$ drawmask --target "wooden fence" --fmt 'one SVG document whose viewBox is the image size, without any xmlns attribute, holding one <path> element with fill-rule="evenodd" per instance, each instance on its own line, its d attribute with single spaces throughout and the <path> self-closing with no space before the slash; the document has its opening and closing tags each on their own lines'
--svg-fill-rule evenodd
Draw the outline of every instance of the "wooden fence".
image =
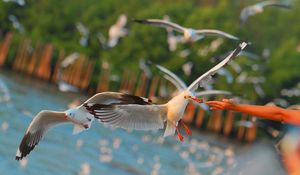
<svg viewBox="0 0 300 175">
<path fill-rule="evenodd" d="M 227 136 L 234 137 L 240 140 L 251 142 L 255 140 L 257 127 L 254 122 L 252 127 L 237 126 L 235 125 L 236 121 L 252 121 L 250 116 L 245 115 L 239 116 L 234 115 L 241 115 L 230 111 L 207 111 L 200 107 L 190 102 L 187 107 L 183 120 L 188 124 L 199 128 Z M 59 80 L 60 64 L 65 57 L 64 51 L 59 51 L 58 57 L 54 61 L 53 54 L 54 48 L 52 44 L 44 44 L 38 43 L 33 50 L 31 47 L 31 41 L 28 39 L 24 39 L 20 44 L 16 55 L 13 59 L 12 70 L 21 72 L 28 75 L 47 81 L 55 83 Z M 84 91 L 89 91 L 92 75 L 98 74 L 99 77 L 97 87 L 92 91 L 93 93 L 106 91 L 110 91 L 110 79 L 111 73 L 109 63 L 105 61 L 102 62 L 100 73 L 95 73 L 94 70 L 95 60 L 90 59 L 84 55 L 80 55 L 80 57 L 70 66 L 65 69 L 61 77 L 64 81 Z M 160 77 L 156 76 L 149 78 L 141 71 L 139 73 L 126 70 L 123 73 L 120 79 L 119 91 L 146 97 L 153 99 L 161 95 L 159 91 L 161 87 L 166 85 L 166 81 Z M 13 33 L 7 33 L 0 44 L 0 66 L 6 65 L 5 63 L 13 36 Z"/>
</svg>

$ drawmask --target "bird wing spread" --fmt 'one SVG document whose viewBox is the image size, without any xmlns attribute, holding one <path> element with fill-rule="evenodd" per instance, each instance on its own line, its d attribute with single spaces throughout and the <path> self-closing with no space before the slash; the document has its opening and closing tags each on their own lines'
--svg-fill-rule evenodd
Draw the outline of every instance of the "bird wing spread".
<svg viewBox="0 0 300 175">
<path fill-rule="evenodd" d="M 97 118 L 100 122 L 105 124 L 114 128 L 120 127 L 125 129 L 146 130 L 153 130 L 162 129 L 166 120 L 166 115 L 167 111 L 165 105 L 150 105 L 128 104 L 105 105 L 99 104 L 90 104 L 85 104 L 87 110 Z"/>
<path fill-rule="evenodd" d="M 64 118 L 64 113 L 62 112 L 48 111 L 42 111 L 37 114 L 37 115 L 32 121 L 29 126 L 21 142 L 18 150 L 16 156 L 16 160 L 20 160 L 21 159 L 30 153 L 39 142 L 42 138 L 43 136 L 51 126 L 61 123 L 68 122 L 68 120 Z"/>
<path fill-rule="evenodd" d="M 230 60 L 237 56 L 240 52 L 242 50 L 247 46 L 247 43 L 243 42 L 233 51 L 232 51 L 230 55 L 229 55 L 222 61 L 208 71 L 202 75 L 191 84 L 187 89 L 193 92 L 197 89 L 199 85 L 202 86 L 204 86 L 207 82 L 207 81 L 211 79 L 214 74 L 221 68 L 227 64 Z"/>
</svg>

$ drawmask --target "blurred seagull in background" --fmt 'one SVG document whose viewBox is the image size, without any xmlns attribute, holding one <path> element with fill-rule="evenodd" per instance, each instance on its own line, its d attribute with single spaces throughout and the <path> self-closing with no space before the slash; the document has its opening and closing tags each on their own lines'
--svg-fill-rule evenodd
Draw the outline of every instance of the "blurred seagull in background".
<svg viewBox="0 0 300 175">
<path fill-rule="evenodd" d="M 167 32 L 167 40 L 169 47 L 169 51 L 175 51 L 177 47 L 177 43 L 184 43 L 184 39 L 183 36 L 176 36 L 174 33 L 172 28 L 168 27 L 166 28 Z M 166 14 L 163 18 L 163 20 L 168 21 L 170 21 L 170 17 L 167 15 Z"/>
<path fill-rule="evenodd" d="M 178 32 L 183 33 L 183 35 L 185 42 L 195 42 L 201 39 L 205 36 L 208 35 L 212 35 L 224 37 L 235 40 L 238 40 L 238 38 L 234 36 L 219 30 L 211 29 L 204 29 L 198 30 L 190 28 L 186 28 L 175 23 L 169 21 L 157 19 L 147 19 L 143 20 L 135 19 L 133 21 L 138 23 L 151 25 L 159 27 L 168 28 Z"/>
<path fill-rule="evenodd" d="M 3 2 L 13 2 L 19 5 L 20 6 L 24 6 L 26 4 L 24 0 L 3 0 Z"/>
<path fill-rule="evenodd" d="M 24 28 L 19 21 L 15 15 L 9 15 L 8 18 L 11 22 L 13 26 L 13 28 L 15 28 L 18 32 L 23 33 L 24 33 Z"/>
<path fill-rule="evenodd" d="M 109 37 L 107 45 L 110 49 L 111 48 L 115 46 L 116 46 L 120 38 L 123 37 L 128 34 L 128 29 L 125 28 L 125 27 L 127 23 L 127 16 L 125 14 L 121 14 L 118 19 L 116 23 L 110 27 L 109 32 Z"/>
<path fill-rule="evenodd" d="M 240 18 L 241 24 L 244 24 L 247 20 L 249 16 L 252 16 L 256 14 L 262 13 L 265 7 L 277 7 L 281 8 L 290 9 L 291 7 L 292 6 L 288 4 L 283 2 L 272 0 L 268 0 L 270 1 L 264 1 L 247 7 L 242 10 L 240 14 Z"/>
<path fill-rule="evenodd" d="M 81 36 L 80 40 L 79 42 L 81 46 L 87 46 L 88 42 L 89 34 L 89 29 L 80 22 L 77 22 L 76 25 L 76 27 L 79 32 Z"/>
<path fill-rule="evenodd" d="M 103 49 L 107 49 L 109 47 L 107 45 L 105 36 L 100 32 L 98 32 L 96 36 L 97 36 L 97 38 Z"/>
<path fill-rule="evenodd" d="M 70 84 L 63 80 L 63 72 L 66 68 L 75 63 L 75 61 L 79 59 L 80 58 L 80 54 L 76 52 L 73 53 L 65 58 L 60 64 L 60 66 L 58 72 L 58 87 L 60 91 L 65 92 L 79 92 L 79 88 L 76 87 Z"/>
</svg>

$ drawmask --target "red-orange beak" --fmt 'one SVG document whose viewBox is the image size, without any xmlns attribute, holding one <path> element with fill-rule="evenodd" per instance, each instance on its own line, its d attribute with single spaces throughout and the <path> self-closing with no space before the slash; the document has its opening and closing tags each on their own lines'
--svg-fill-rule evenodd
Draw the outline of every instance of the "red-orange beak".
<svg viewBox="0 0 300 175">
<path fill-rule="evenodd" d="M 191 99 L 199 103 L 203 103 L 203 100 L 196 97 L 191 97 Z"/>
</svg>

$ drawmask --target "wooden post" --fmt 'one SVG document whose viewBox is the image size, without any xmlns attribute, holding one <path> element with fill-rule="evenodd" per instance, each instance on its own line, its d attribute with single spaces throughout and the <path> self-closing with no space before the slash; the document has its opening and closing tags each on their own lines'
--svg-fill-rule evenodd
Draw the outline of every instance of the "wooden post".
<svg viewBox="0 0 300 175">
<path fill-rule="evenodd" d="M 229 136 L 232 130 L 233 126 L 234 112 L 232 111 L 227 111 L 227 113 L 224 123 L 223 133 L 225 136 Z"/>
<path fill-rule="evenodd" d="M 213 126 L 212 129 L 213 131 L 219 133 L 222 128 L 222 112 L 223 111 L 219 110 L 214 111 L 217 113 L 214 115 L 212 126 Z"/>
<path fill-rule="evenodd" d="M 8 52 L 9 48 L 13 35 L 13 33 L 12 32 L 8 32 L 5 36 L 0 48 L 0 66 L 3 66 L 7 57 Z"/>
<path fill-rule="evenodd" d="M 103 60 L 101 68 L 101 72 L 96 92 L 103 92 L 108 90 L 109 88 L 109 84 L 110 68 L 109 63 L 107 61 Z"/>
<path fill-rule="evenodd" d="M 53 49 L 53 45 L 51 44 L 46 44 L 43 51 L 42 55 L 40 59 L 39 65 L 36 71 L 36 76 L 44 80 L 49 80 L 51 72 L 51 60 Z"/>
<path fill-rule="evenodd" d="M 130 93 L 134 92 L 133 91 L 134 85 L 135 87 L 137 77 L 135 72 L 131 72 L 130 74 L 129 81 L 127 88 L 127 92 Z"/>
<path fill-rule="evenodd" d="M 189 104 L 187 105 L 185 113 L 183 117 L 183 121 L 188 124 L 191 124 L 193 122 L 195 114 L 196 109 L 194 103 L 190 102 L 191 103 L 187 103 Z"/>
<path fill-rule="evenodd" d="M 203 108 L 199 107 L 198 106 L 198 110 L 195 123 L 196 127 L 199 128 L 202 126 L 205 114 L 205 110 Z"/>
<path fill-rule="evenodd" d="M 239 126 L 238 129 L 237 134 L 237 138 L 240 140 L 242 140 L 244 136 L 245 132 L 245 127 L 243 126 Z M 247 117 L 247 114 L 242 113 L 241 121 L 245 121 Z"/>
<path fill-rule="evenodd" d="M 252 142 L 256 139 L 257 129 L 256 122 L 252 120 L 252 116 L 251 118 L 251 121 L 253 125 L 249 128 L 248 127 L 246 131 L 245 140 L 248 142 Z"/>
<path fill-rule="evenodd" d="M 27 72 L 28 75 L 32 75 L 34 72 L 37 66 L 38 58 L 40 58 L 41 54 L 40 55 L 41 46 L 40 44 L 36 44 L 36 47 L 33 53 L 32 53 L 30 61 L 28 65 Z"/>
<path fill-rule="evenodd" d="M 59 73 L 62 74 L 61 69 L 60 71 L 61 67 L 61 63 L 65 56 L 65 54 L 64 50 L 60 50 L 59 53 L 58 58 L 55 65 L 54 71 L 52 77 L 52 82 L 57 82 L 59 79 Z"/>
<path fill-rule="evenodd" d="M 154 97 L 155 97 L 159 81 L 159 77 L 158 76 L 154 76 L 152 80 L 151 81 L 150 90 L 149 91 L 148 98 L 150 98 L 150 99 Z"/>
<path fill-rule="evenodd" d="M 95 61 L 93 59 L 91 62 L 90 60 L 87 67 L 87 71 L 84 78 L 84 82 L 82 87 L 81 88 L 81 89 L 85 89 L 83 90 L 87 89 L 90 83 L 92 76 L 92 74 L 94 70 Z"/>
<path fill-rule="evenodd" d="M 124 92 L 127 85 L 127 83 L 129 79 L 129 73 L 127 69 L 125 70 L 124 70 L 121 81 L 120 82 L 120 86 L 119 90 L 120 92 Z"/>
<path fill-rule="evenodd" d="M 135 95 L 138 96 L 145 96 L 145 94 L 147 86 L 146 87 L 147 83 L 147 77 L 142 71 L 141 74 L 139 78 L 138 84 L 135 91 Z"/>
</svg>

